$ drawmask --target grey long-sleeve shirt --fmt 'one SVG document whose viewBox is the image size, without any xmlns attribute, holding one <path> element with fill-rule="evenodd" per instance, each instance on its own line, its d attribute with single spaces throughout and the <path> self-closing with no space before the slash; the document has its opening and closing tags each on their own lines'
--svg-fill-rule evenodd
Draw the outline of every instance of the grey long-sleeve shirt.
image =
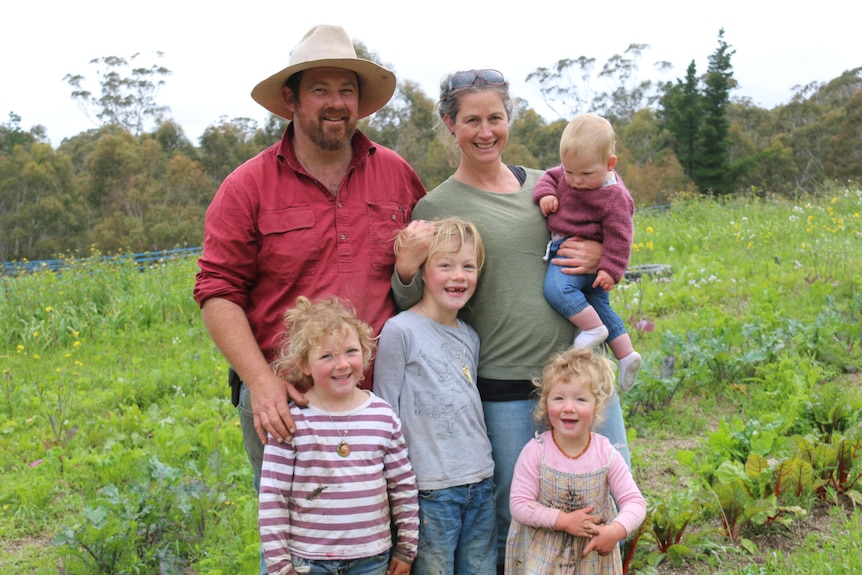
<svg viewBox="0 0 862 575">
<path fill-rule="evenodd" d="M 492 476 L 494 467 L 476 380 L 480 339 L 473 328 L 459 320 L 457 328 L 447 326 L 406 310 L 387 321 L 381 332 L 374 369 L 374 392 L 391 404 L 401 419 L 410 457 L 420 490 L 433 490 L 474 483 Z"/>
</svg>

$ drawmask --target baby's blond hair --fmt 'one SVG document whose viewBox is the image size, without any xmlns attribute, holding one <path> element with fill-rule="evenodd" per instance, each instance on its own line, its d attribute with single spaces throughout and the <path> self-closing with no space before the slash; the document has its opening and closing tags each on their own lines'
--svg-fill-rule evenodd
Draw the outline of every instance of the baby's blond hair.
<svg viewBox="0 0 862 575">
<path fill-rule="evenodd" d="M 615 154 L 615 136 L 613 128 L 607 120 L 595 114 L 581 114 L 572 119 L 563 131 L 560 142 L 560 158 L 575 157 L 583 157 L 594 158 L 605 163 Z"/>
</svg>

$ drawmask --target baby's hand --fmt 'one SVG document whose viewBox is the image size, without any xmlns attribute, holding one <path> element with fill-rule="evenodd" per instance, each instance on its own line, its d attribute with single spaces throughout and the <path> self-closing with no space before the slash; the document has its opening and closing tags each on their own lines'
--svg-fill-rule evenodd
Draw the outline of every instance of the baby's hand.
<svg viewBox="0 0 862 575">
<path fill-rule="evenodd" d="M 614 279 L 607 272 L 603 270 L 599 270 L 596 275 L 596 279 L 592 287 L 595 288 L 600 288 L 607 292 L 611 291 L 614 287 L 615 283 Z"/>
<path fill-rule="evenodd" d="M 558 209 L 559 205 L 558 198 L 552 195 L 548 195 L 540 198 L 539 205 L 543 215 L 547 217 L 551 213 L 555 213 Z"/>
</svg>

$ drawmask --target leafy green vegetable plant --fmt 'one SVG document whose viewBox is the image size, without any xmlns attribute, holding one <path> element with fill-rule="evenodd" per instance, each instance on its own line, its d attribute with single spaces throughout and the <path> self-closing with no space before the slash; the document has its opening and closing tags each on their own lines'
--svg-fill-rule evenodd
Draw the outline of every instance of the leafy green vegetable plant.
<svg viewBox="0 0 862 575">
<path fill-rule="evenodd" d="M 705 526 L 696 526 L 703 513 L 703 505 L 695 494 L 685 489 L 673 488 L 666 498 L 658 498 L 650 506 L 645 520 L 637 536 L 644 542 L 654 543 L 655 547 L 650 553 L 646 561 L 649 565 L 656 566 L 666 559 L 676 566 L 680 565 L 685 560 L 694 558 L 698 552 L 713 547 L 712 536 L 716 530 Z"/>
</svg>

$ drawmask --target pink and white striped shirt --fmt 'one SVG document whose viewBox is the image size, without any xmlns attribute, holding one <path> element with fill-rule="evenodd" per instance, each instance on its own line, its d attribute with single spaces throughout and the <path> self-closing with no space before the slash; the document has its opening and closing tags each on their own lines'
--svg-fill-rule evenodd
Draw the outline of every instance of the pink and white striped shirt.
<svg viewBox="0 0 862 575">
<path fill-rule="evenodd" d="M 297 430 L 292 443 L 279 444 L 269 437 L 264 452 L 259 501 L 259 526 L 264 555 L 270 574 L 289 575 L 295 573 L 290 559 L 292 554 L 311 560 L 344 560 L 375 556 L 392 548 L 390 521 L 395 521 L 397 537 L 393 556 L 410 563 L 415 558 L 418 538 L 418 495 L 415 476 L 409 461 L 400 421 L 388 403 L 369 392 L 369 399 L 356 410 L 331 415 L 312 406 L 302 407 L 290 404 Z M 335 450 L 343 438 L 350 444 L 350 452 L 345 458 Z"/>
</svg>

